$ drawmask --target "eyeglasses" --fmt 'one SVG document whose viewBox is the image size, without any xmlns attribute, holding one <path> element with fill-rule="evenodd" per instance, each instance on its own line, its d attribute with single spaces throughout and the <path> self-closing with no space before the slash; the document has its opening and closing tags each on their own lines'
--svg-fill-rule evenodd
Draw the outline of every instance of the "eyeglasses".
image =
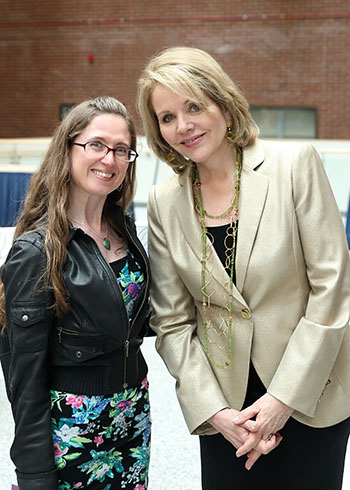
<svg viewBox="0 0 350 490">
<path fill-rule="evenodd" d="M 134 150 L 129 148 L 121 147 L 111 148 L 102 143 L 96 142 L 87 142 L 84 144 L 74 142 L 71 144 L 83 147 L 85 151 L 88 155 L 93 156 L 100 158 L 106 155 L 111 151 L 112 151 L 115 158 L 124 162 L 129 163 L 134 162 L 138 156 L 138 153 Z"/>
</svg>

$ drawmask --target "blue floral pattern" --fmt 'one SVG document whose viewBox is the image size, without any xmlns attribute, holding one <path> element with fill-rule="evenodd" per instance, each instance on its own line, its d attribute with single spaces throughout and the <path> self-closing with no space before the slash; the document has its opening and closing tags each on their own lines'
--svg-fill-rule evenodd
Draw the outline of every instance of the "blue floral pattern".
<svg viewBox="0 0 350 490">
<path fill-rule="evenodd" d="M 150 451 L 150 441 L 151 425 L 148 386 L 147 379 L 143 379 L 141 387 L 129 389 L 109 396 L 90 396 L 69 394 L 51 390 L 52 414 L 52 428 L 56 465 L 59 470 L 59 490 L 88 489 L 108 490 L 117 489 L 146 490 L 147 486 Z"/>
</svg>

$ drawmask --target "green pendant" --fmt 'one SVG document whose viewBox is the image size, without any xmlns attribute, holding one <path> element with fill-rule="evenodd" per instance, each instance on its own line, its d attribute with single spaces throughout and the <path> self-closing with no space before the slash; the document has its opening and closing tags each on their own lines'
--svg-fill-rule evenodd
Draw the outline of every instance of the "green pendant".
<svg viewBox="0 0 350 490">
<path fill-rule="evenodd" d="M 108 250 L 110 250 L 110 246 L 111 247 L 109 239 L 107 237 L 103 239 L 103 246 Z"/>
</svg>

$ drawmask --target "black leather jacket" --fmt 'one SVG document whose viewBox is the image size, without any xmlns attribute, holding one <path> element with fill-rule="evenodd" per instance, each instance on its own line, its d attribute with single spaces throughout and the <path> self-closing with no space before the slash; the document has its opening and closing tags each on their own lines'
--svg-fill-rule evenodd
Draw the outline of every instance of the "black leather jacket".
<svg viewBox="0 0 350 490">
<path fill-rule="evenodd" d="M 51 290 L 45 287 L 40 279 L 46 263 L 43 232 L 32 232 L 23 235 L 17 239 L 9 254 L 2 271 L 2 278 L 5 288 L 7 327 L 10 351 L 4 358 L 8 367 L 5 379 L 15 421 L 15 436 L 11 451 L 11 457 L 15 464 L 20 490 L 58 490 L 57 472 L 55 468 L 51 424 L 50 389 L 80 394 L 105 394 L 120 391 L 125 387 L 138 385 L 148 371 L 139 347 L 148 328 L 149 305 L 148 294 L 150 277 L 147 257 L 137 236 L 133 222 L 119 210 L 116 218 L 118 230 L 121 226 L 127 231 L 128 243 L 144 266 L 145 280 L 142 291 L 138 296 L 134 319 L 130 324 L 121 291 L 111 268 L 102 255 L 93 239 L 79 229 L 71 228 L 63 274 L 69 297 L 70 307 L 67 314 L 58 318 L 50 308 L 53 300 Z"/>
</svg>

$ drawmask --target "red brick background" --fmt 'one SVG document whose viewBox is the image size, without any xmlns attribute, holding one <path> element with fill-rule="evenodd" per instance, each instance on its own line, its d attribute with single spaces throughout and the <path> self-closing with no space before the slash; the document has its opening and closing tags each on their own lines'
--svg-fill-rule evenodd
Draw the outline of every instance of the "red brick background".
<svg viewBox="0 0 350 490">
<path fill-rule="evenodd" d="M 350 87 L 349 83 L 350 55 L 350 6 L 348 0 L 316 1 L 288 1 L 258 0 L 246 2 L 218 0 L 207 1 L 133 0 L 0 0 L 0 137 L 29 137 L 50 136 L 58 121 L 60 104 L 69 104 L 102 94 L 114 95 L 126 103 L 133 114 L 137 79 L 147 59 L 155 52 L 168 45 L 185 44 L 205 49 L 217 58 L 228 72 L 243 89 L 250 104 L 278 107 L 315 107 L 318 111 L 318 137 L 324 139 L 350 139 Z M 89 62 L 89 55 L 93 55 L 93 62 Z"/>
</svg>

